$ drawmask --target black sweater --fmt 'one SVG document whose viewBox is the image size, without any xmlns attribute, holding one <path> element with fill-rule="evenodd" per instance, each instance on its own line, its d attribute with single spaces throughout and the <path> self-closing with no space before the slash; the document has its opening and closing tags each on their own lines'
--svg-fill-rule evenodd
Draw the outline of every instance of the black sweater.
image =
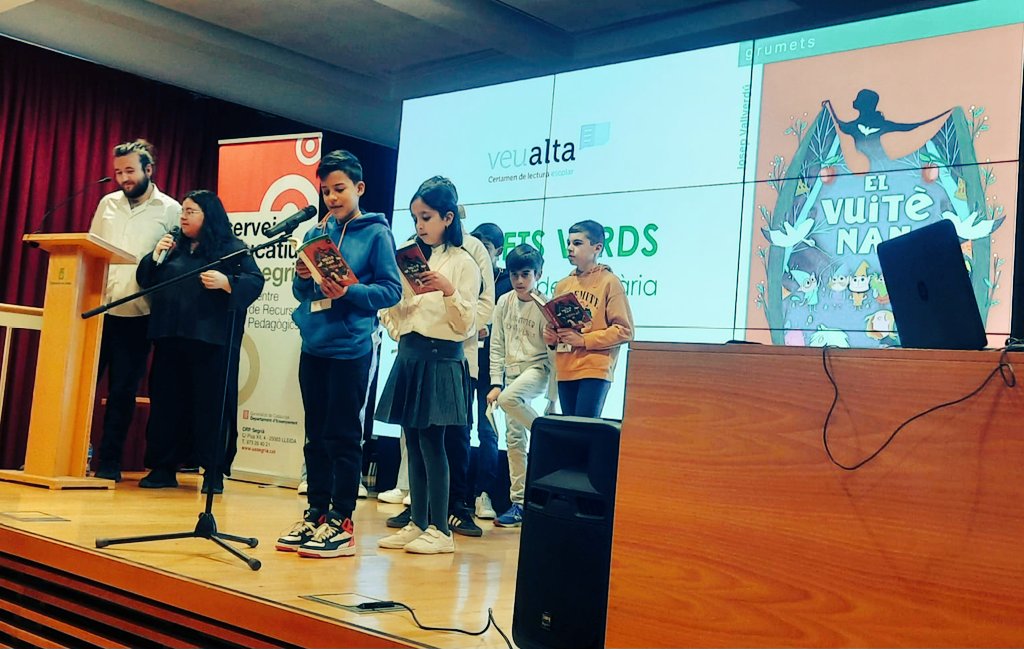
<svg viewBox="0 0 1024 649">
<path fill-rule="evenodd" d="M 220 289 L 206 289 L 197 275 L 150 295 L 151 311 L 148 334 L 151 339 L 170 338 L 192 339 L 216 345 L 224 345 L 229 334 L 229 314 L 233 309 L 236 313 L 234 344 L 240 344 L 247 307 L 261 294 L 265 280 L 259 268 L 250 255 L 241 255 L 214 268 L 228 276 L 232 290 L 230 294 Z M 201 245 L 190 252 L 191 240 L 183 239 L 179 246 L 170 252 L 162 265 L 157 266 L 150 253 L 140 261 L 137 272 L 137 281 L 141 287 L 146 288 L 204 266 L 222 255 L 205 255 Z M 223 254 L 244 248 L 243 242 L 236 240 L 229 243 Z"/>
</svg>

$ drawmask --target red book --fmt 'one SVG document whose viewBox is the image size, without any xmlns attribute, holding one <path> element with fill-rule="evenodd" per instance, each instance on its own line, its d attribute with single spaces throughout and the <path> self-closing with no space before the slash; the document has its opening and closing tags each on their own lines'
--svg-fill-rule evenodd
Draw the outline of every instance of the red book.
<svg viewBox="0 0 1024 649">
<path fill-rule="evenodd" d="M 555 329 L 566 328 L 580 330 L 592 321 L 589 311 L 582 306 L 575 294 L 570 292 L 561 294 L 548 299 L 538 293 L 534 292 L 530 295 L 539 305 L 543 315 Z"/>
<path fill-rule="evenodd" d="M 346 286 L 358 283 L 357 277 L 342 256 L 340 250 L 327 234 L 311 238 L 295 251 L 310 271 L 314 280 L 318 285 L 323 283 L 323 277 L 329 277 L 342 286 Z"/>
<path fill-rule="evenodd" d="M 398 246 L 396 250 L 396 260 L 399 268 L 412 290 L 417 294 L 421 294 L 439 290 L 425 286 L 419 278 L 422 273 L 430 270 L 427 260 L 414 238 Z"/>
</svg>

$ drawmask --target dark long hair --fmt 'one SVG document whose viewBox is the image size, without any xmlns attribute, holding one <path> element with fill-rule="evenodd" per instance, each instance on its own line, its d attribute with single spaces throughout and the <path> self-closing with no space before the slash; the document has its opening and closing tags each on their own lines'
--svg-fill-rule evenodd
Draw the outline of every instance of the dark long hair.
<svg viewBox="0 0 1024 649">
<path fill-rule="evenodd" d="M 204 213 L 204 221 L 199 233 L 198 241 L 198 251 L 211 261 L 233 249 L 232 244 L 236 242 L 241 243 L 233 231 L 225 209 L 220 199 L 214 192 L 207 190 L 192 190 L 183 198 L 193 200 Z"/>
<path fill-rule="evenodd" d="M 410 206 L 418 198 L 431 208 L 437 211 L 442 217 L 448 213 L 453 215 L 452 222 L 445 228 L 444 243 L 448 245 L 459 247 L 463 245 L 463 231 L 459 215 L 457 190 L 450 180 L 441 176 L 433 176 L 422 183 L 410 201 Z"/>
</svg>

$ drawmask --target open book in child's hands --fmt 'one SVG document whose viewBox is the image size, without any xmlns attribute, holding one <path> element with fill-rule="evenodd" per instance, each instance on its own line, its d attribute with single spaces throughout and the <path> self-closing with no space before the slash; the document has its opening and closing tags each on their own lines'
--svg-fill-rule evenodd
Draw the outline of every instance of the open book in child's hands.
<svg viewBox="0 0 1024 649">
<path fill-rule="evenodd" d="M 412 239 L 398 246 L 396 250 L 396 260 L 399 268 L 412 290 L 417 294 L 440 290 L 436 288 L 432 288 L 425 286 L 420 278 L 421 274 L 430 270 L 427 260 L 415 239 Z"/>
<path fill-rule="evenodd" d="M 322 284 L 324 277 L 328 277 L 342 286 L 347 286 L 358 283 L 357 277 L 345 260 L 337 246 L 327 234 L 312 238 L 298 248 L 296 252 L 308 268 L 314 280 L 318 285 Z"/>
<path fill-rule="evenodd" d="M 570 292 L 561 294 L 548 299 L 536 292 L 532 292 L 531 297 L 536 301 L 545 317 L 552 326 L 557 329 L 562 328 L 581 330 L 583 326 L 591 322 L 591 315 L 581 304 L 575 294 Z"/>
</svg>

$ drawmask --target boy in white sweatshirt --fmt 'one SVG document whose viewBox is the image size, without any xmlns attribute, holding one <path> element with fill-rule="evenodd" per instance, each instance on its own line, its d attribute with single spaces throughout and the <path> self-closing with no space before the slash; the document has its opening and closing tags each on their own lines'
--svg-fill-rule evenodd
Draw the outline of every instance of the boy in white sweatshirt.
<svg viewBox="0 0 1024 649">
<path fill-rule="evenodd" d="M 511 485 L 510 494 L 511 508 L 495 520 L 495 525 L 501 527 L 516 527 L 522 524 L 529 430 L 538 415 L 530 403 L 547 390 L 550 395 L 551 362 L 547 345 L 543 337 L 545 318 L 531 294 L 542 273 L 543 260 L 538 250 L 527 244 L 522 244 L 510 251 L 506 259 L 506 266 L 514 290 L 499 299 L 493 313 L 490 355 L 491 389 L 487 396 L 488 402 L 497 404 L 507 415 L 506 437 Z"/>
</svg>

